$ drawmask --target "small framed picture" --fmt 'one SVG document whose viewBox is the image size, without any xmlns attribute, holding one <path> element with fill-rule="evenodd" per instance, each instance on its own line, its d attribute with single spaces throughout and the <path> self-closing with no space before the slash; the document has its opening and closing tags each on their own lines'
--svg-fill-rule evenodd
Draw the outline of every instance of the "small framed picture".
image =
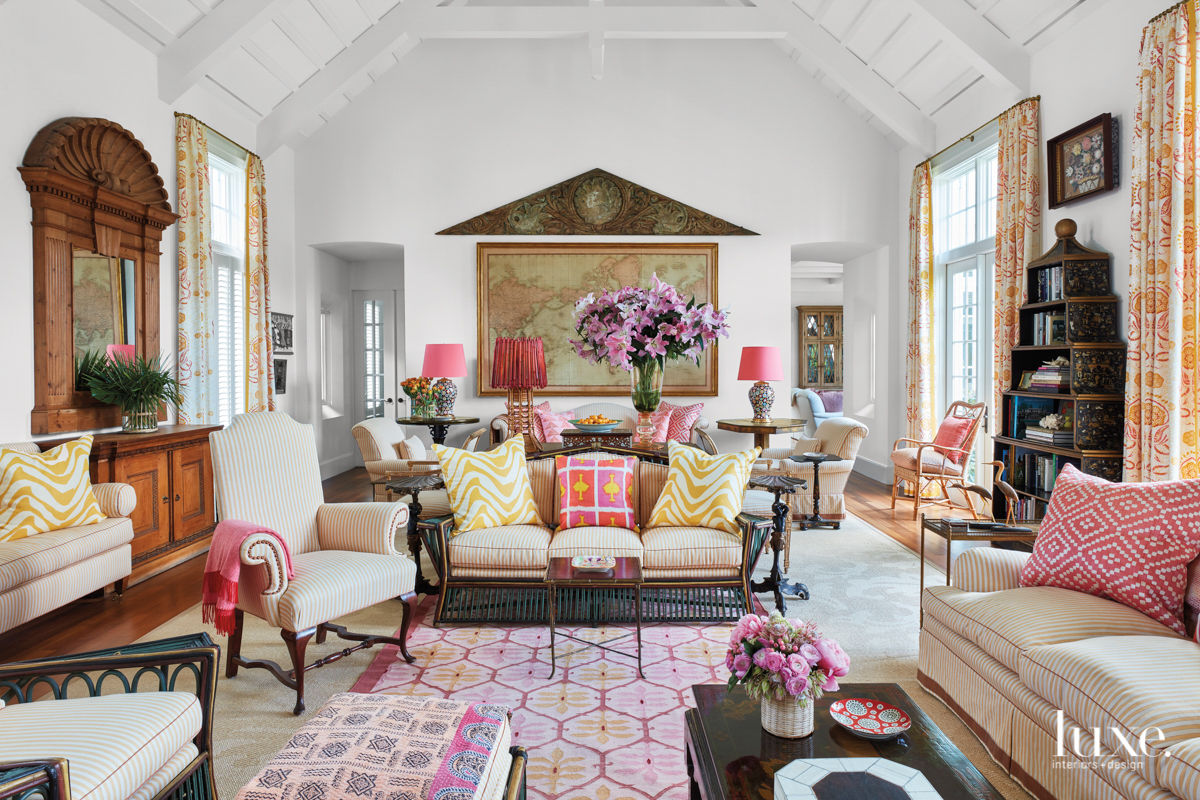
<svg viewBox="0 0 1200 800">
<path fill-rule="evenodd" d="M 1105 113 L 1047 141 L 1049 208 L 1056 208 L 1117 188 L 1119 180 L 1118 139 L 1118 123 L 1109 113 Z"/>
<path fill-rule="evenodd" d="M 281 395 L 286 394 L 287 382 L 287 371 L 288 361 L 281 359 L 274 359 L 274 373 L 275 395 Z"/>
<path fill-rule="evenodd" d="M 273 353 L 290 356 L 294 353 L 293 346 L 293 315 L 271 312 L 271 332 Z"/>
<path fill-rule="evenodd" d="M 1061 343 L 1066 343 L 1066 317 L 1062 314 L 1055 314 L 1048 317 L 1050 337 L 1050 342 L 1054 344 Z"/>
<path fill-rule="evenodd" d="M 1018 387 L 1019 390 L 1030 390 L 1035 372 L 1033 371 L 1023 371 Z"/>
</svg>

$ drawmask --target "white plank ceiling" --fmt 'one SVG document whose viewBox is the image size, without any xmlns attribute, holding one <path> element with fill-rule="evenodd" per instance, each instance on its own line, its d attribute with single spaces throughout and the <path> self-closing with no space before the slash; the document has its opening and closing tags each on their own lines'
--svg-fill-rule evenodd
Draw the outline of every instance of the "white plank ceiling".
<svg viewBox="0 0 1200 800">
<path fill-rule="evenodd" d="M 576 38 L 591 51 L 593 78 L 603 79 L 606 40 L 620 38 L 663 39 L 756 39 L 779 48 L 897 146 L 909 144 L 927 153 L 933 151 L 938 113 L 955 98 L 980 82 L 1012 103 L 1029 94 L 1029 56 L 1107 0 L 78 0 L 158 56 L 159 96 L 171 103 L 196 83 L 222 97 L 257 123 L 257 151 L 265 157 L 284 143 L 295 143 L 312 134 L 426 38 Z"/>
</svg>

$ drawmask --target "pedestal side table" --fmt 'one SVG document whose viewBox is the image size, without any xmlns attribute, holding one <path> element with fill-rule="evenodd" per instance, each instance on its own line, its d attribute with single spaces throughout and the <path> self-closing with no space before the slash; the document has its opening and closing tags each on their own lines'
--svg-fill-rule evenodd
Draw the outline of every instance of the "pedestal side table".
<svg viewBox="0 0 1200 800">
<path fill-rule="evenodd" d="M 803 430 L 807 424 L 807 420 L 801 419 L 775 419 L 768 421 L 758 421 L 751 418 L 735 419 L 717 420 L 717 429 L 735 432 L 752 434 L 754 438 L 754 446 L 764 449 L 769 448 L 769 437 L 773 434 Z"/>
<path fill-rule="evenodd" d="M 789 508 L 781 499 L 781 494 L 794 494 L 797 489 L 805 488 L 806 483 L 804 479 L 775 474 L 761 474 L 751 476 L 749 487 L 764 489 L 774 494 L 774 502 L 772 508 L 774 519 L 772 534 L 773 564 L 769 575 L 766 579 L 750 584 L 753 592 L 771 592 L 774 596 L 776 607 L 781 613 L 786 613 L 785 595 L 807 600 L 810 596 L 808 588 L 803 584 L 790 581 L 783 575 L 780 564 L 784 526 L 788 524 Z"/>
<path fill-rule="evenodd" d="M 420 417 L 405 417 L 396 419 L 397 424 L 404 425 L 424 425 L 428 427 L 434 443 L 440 445 L 444 445 L 450 426 L 479 423 L 481 419 L 474 417 L 462 417 L 455 416 L 442 418 Z"/>
<path fill-rule="evenodd" d="M 813 482 L 812 513 L 802 520 L 802 524 L 805 528 L 818 527 L 831 527 L 836 530 L 840 528 L 840 522 L 823 519 L 820 514 L 819 468 L 822 463 L 828 463 L 841 462 L 842 458 L 834 454 L 830 454 L 814 452 L 791 456 L 790 460 L 801 463 L 808 463 L 813 465 Z"/>
</svg>

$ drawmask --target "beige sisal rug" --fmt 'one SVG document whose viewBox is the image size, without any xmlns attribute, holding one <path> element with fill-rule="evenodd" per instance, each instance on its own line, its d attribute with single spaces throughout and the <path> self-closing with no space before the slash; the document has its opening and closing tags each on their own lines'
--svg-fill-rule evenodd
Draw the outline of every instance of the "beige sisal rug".
<svg viewBox="0 0 1200 800">
<path fill-rule="evenodd" d="M 807 584 L 812 593 L 811 601 L 790 600 L 788 615 L 815 620 L 826 635 L 838 640 L 853 660 L 849 682 L 898 682 L 1007 799 L 1022 800 L 1028 796 L 997 767 L 964 724 L 916 683 L 918 639 L 918 559 L 913 553 L 861 520 L 851 518 L 837 531 L 792 532 L 791 577 Z M 263 670 L 242 670 L 236 679 L 219 681 L 214 734 L 215 771 L 220 797 L 230 800 L 308 717 L 332 694 L 349 690 L 378 654 L 378 649 L 362 651 L 306 674 L 306 716 L 292 716 L 293 694 Z M 247 615 L 242 654 L 250 658 L 268 658 L 287 664 L 287 652 L 276 630 Z M 400 603 L 391 601 L 337 621 L 356 631 L 391 635 L 400 626 Z M 207 629 L 213 639 L 224 646 L 225 640 L 201 622 L 199 604 L 148 634 L 143 641 Z M 342 649 L 333 635 L 324 645 L 309 644 L 310 661 Z M 411 669 L 418 670 L 423 662 L 421 648 L 413 646 L 417 661 Z M 927 580 L 944 581 L 943 573 L 928 570 Z M 763 595 L 759 598 L 770 608 L 773 602 Z"/>
</svg>

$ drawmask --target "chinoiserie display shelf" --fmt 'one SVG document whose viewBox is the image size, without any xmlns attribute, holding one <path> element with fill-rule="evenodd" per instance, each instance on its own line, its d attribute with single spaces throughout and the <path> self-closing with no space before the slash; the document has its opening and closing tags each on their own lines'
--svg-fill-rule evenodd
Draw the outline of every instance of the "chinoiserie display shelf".
<svg viewBox="0 0 1200 800">
<path fill-rule="evenodd" d="M 161 425 L 157 432 L 136 434 L 112 433 L 95 435 L 90 456 L 90 478 L 94 483 L 117 482 L 132 485 L 137 496 L 137 505 L 131 519 L 134 529 L 132 548 L 132 572 L 125 585 L 133 585 L 208 551 L 216 521 L 214 485 L 208 435 L 222 426 L 186 425 Z M 38 441 L 43 451 L 69 440 Z"/>
<path fill-rule="evenodd" d="M 1027 297 L 1037 299 L 1041 274 L 1061 267 L 1062 299 L 1025 303 L 1019 310 L 1020 343 L 1011 350 L 1012 387 L 1002 392 L 1001 422 L 993 438 L 995 460 L 1005 460 L 1005 478 L 1020 496 L 1047 504 L 1052 492 L 1022 487 L 1014 482 L 1014 467 L 1017 450 L 1072 460 L 1084 472 L 1114 481 L 1121 481 L 1126 346 L 1118 336 L 1118 297 L 1110 292 L 1110 254 L 1084 247 L 1075 240 L 1076 222 L 1063 218 L 1055 226 L 1056 242 L 1046 253 L 1026 266 Z M 1013 438 L 1012 406 L 1018 398 L 1055 399 L 1054 411 L 1062 410 L 1063 401 L 1074 402 L 1073 441 L 1069 447 Z M 1062 355 L 1069 360 L 1069 390 L 1060 393 L 1018 389 L 1022 374 Z M 1061 313 L 1065 319 L 1065 341 L 1034 345 L 1035 315 Z M 993 511 L 997 519 L 1003 519 L 1006 512 L 1004 495 L 996 493 Z"/>
</svg>

